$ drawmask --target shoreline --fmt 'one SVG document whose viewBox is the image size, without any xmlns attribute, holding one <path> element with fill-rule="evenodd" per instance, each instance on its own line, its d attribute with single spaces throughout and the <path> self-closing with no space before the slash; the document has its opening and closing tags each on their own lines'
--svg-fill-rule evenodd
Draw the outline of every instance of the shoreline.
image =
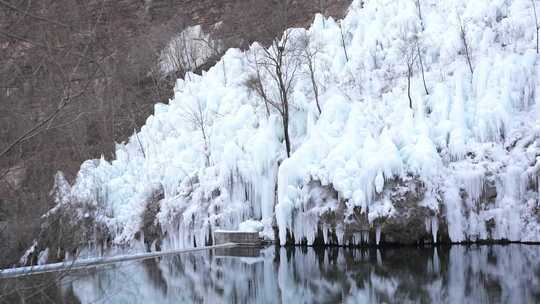
<svg viewBox="0 0 540 304">
<path fill-rule="evenodd" d="M 281 245 L 278 243 L 269 241 L 259 244 L 226 243 L 218 245 L 166 251 L 151 252 L 139 253 L 107 257 L 92 258 L 40 265 L 0 269 L 0 279 L 10 279 L 30 276 L 53 272 L 69 272 L 71 271 L 104 266 L 112 264 L 156 258 L 172 255 L 187 253 L 191 253 L 217 249 L 229 249 L 241 247 L 252 247 L 263 248 L 271 246 L 288 249 L 299 248 L 328 249 L 332 248 L 354 250 L 360 250 L 364 249 L 369 250 L 377 250 L 407 248 L 436 248 L 458 246 L 505 246 L 514 245 L 539 246 L 540 242 L 493 241 L 485 241 L 450 243 L 446 242 L 440 243 L 406 244 L 389 243 L 376 245 L 319 245 L 291 244 Z"/>
</svg>

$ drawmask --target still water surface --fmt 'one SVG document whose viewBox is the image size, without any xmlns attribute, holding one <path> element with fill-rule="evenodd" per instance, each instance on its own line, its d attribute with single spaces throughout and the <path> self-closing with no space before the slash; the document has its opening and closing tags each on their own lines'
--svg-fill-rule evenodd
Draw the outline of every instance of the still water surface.
<svg viewBox="0 0 540 304">
<path fill-rule="evenodd" d="M 392 248 L 380 250 L 331 248 L 320 250 L 299 247 L 291 249 L 270 247 L 261 249 L 247 248 L 223 249 L 121 263 L 70 273 L 66 275 L 50 274 L 34 276 L 30 279 L 4 280 L 4 293 L 7 286 L 25 287 L 24 292 L 5 294 L 0 301 L 18 302 L 17 294 L 26 298 L 27 302 L 62 303 L 540 303 L 540 246 L 524 245 L 490 246 L 478 246 L 474 245 L 431 248 Z"/>
</svg>

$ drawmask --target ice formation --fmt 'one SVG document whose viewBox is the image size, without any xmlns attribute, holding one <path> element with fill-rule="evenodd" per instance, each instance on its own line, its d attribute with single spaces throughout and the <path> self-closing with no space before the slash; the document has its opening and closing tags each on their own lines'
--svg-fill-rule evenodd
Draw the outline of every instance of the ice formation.
<svg viewBox="0 0 540 304">
<path fill-rule="evenodd" d="M 263 235 L 274 239 L 273 222 L 277 225 L 279 240 L 284 245 L 290 235 L 297 242 L 315 243 L 318 234 L 339 244 L 370 242 L 369 231 L 376 231 L 376 241 L 385 240 L 387 221 L 400 217 L 401 207 L 396 202 L 418 189 L 423 192 L 415 203 L 426 212 L 421 224 L 435 242 L 443 229 L 454 242 L 482 240 L 540 241 L 539 208 L 540 136 L 540 105 L 537 101 L 538 63 L 534 14 L 529 0 L 420 1 L 421 20 L 414 0 L 370 0 L 353 2 L 345 18 L 339 22 L 317 14 L 310 29 L 291 29 L 291 39 L 286 47 L 294 47 L 306 34 L 315 53 L 315 81 L 318 86 L 322 111 L 318 113 L 307 66 L 300 64 L 291 93 L 290 132 L 293 155 L 286 157 L 280 118 L 276 113 L 268 114 L 262 101 L 246 84 L 254 74 L 253 58 L 262 52 L 262 46 L 256 43 L 246 52 L 231 48 L 214 67 L 200 76 L 193 74 L 177 81 L 173 98 L 166 104 L 158 104 L 144 126 L 125 143 L 117 145 L 115 160 L 90 160 L 84 163 L 72 187 L 62 182 L 59 205 L 77 202 L 94 205 L 100 210 L 94 220 L 107 225 L 115 244 L 129 244 L 143 227 L 141 219 L 153 192 L 163 191 L 155 221 L 164 232 L 164 246 L 172 248 L 198 246 L 211 241 L 211 232 L 216 229 L 238 229 L 241 223 L 246 227 L 263 227 Z M 407 92 L 407 58 L 416 57 L 411 78 L 411 110 Z M 464 40 L 468 49 L 472 70 L 468 67 Z M 267 83 L 271 76 L 263 70 L 261 78 Z M 361 222 L 360 228 L 350 231 L 355 221 Z M 269 84 L 269 94 L 278 94 Z"/>
</svg>

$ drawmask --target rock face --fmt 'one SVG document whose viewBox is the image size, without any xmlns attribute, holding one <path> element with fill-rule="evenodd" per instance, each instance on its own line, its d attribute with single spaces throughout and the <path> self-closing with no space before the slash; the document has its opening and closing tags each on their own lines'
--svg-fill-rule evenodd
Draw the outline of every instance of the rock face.
<svg viewBox="0 0 540 304">
<path fill-rule="evenodd" d="M 151 195 L 147 203 L 145 210 L 143 214 L 141 231 L 143 235 L 145 244 L 148 251 L 153 250 L 161 250 L 161 242 L 163 237 L 161 228 L 156 218 L 160 210 L 160 206 L 161 202 L 164 198 L 164 192 L 163 187 L 158 186 Z"/>
<path fill-rule="evenodd" d="M 369 221 L 368 216 L 369 210 L 363 210 L 358 207 L 352 209 L 352 213 L 347 214 L 347 206 L 349 202 L 339 199 L 339 193 L 330 185 L 323 186 L 318 182 L 311 182 L 306 185 L 306 203 L 298 213 L 304 214 L 297 218 L 297 226 L 293 224 L 293 228 L 288 232 L 287 243 L 291 244 L 338 245 L 365 246 L 383 244 L 399 244 L 404 245 L 435 242 L 438 232 L 439 215 L 433 210 L 421 204 L 424 199 L 425 187 L 421 181 L 412 177 L 407 180 L 397 179 L 389 181 L 385 184 L 384 190 L 375 199 L 383 201 L 388 200 L 394 209 L 391 215 L 378 217 Z M 305 238 L 299 239 L 297 235 L 305 229 L 304 225 L 309 217 L 315 224 L 315 228 L 308 228 L 317 232 L 312 241 Z M 448 236 L 439 236 L 439 240 L 448 240 Z"/>
<path fill-rule="evenodd" d="M 380 227 L 382 235 L 382 241 L 386 243 L 409 244 L 415 244 L 432 238 L 432 228 L 431 219 L 437 220 L 435 212 L 427 207 L 421 205 L 426 190 L 422 182 L 412 177 L 409 181 L 405 181 L 399 180 L 387 182 L 385 187 L 389 189 L 389 198 L 395 209 L 394 214 L 388 218 L 375 221 L 375 225 Z M 435 236 L 438 231 L 434 231 Z"/>
</svg>

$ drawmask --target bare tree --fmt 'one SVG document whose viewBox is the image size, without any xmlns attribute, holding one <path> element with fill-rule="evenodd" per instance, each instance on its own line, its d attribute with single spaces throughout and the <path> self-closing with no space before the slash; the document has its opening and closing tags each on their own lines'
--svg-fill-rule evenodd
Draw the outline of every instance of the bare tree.
<svg viewBox="0 0 540 304">
<path fill-rule="evenodd" d="M 344 52 L 345 57 L 347 62 L 349 61 L 349 57 L 347 52 L 345 38 L 343 30 L 342 22 L 340 21 L 338 24 L 340 31 L 341 42 L 342 48 Z"/>
<path fill-rule="evenodd" d="M 422 77 L 423 84 L 426 95 L 429 95 L 429 92 L 427 88 L 425 77 L 424 63 L 423 61 L 422 54 L 420 46 L 420 41 L 418 33 L 415 36 L 415 42 L 417 53 L 420 68 Z M 415 0 L 415 4 L 417 8 L 418 13 L 418 17 L 420 22 L 421 31 L 424 32 L 425 28 L 420 1 L 421 0 Z"/>
<path fill-rule="evenodd" d="M 414 0 L 415 2 L 416 8 L 417 6 L 418 15 L 420 22 L 422 32 L 423 31 L 425 30 L 424 26 L 424 22 L 422 14 L 421 3 L 420 5 L 420 0 Z"/>
<path fill-rule="evenodd" d="M 312 86 L 314 96 L 316 104 L 319 114 L 321 114 L 321 108 L 319 98 L 319 88 L 316 79 L 315 71 L 316 67 L 316 56 L 320 53 L 321 49 L 320 45 L 312 44 L 311 38 L 306 31 L 300 38 L 299 47 L 299 55 L 301 56 L 303 64 L 307 67 Z"/>
<path fill-rule="evenodd" d="M 399 47 L 399 51 L 404 61 L 406 68 L 405 74 L 407 78 L 407 93 L 409 104 L 410 109 L 413 109 L 413 104 L 411 88 L 412 84 L 412 79 L 414 75 L 414 68 L 417 60 L 420 53 L 418 49 L 418 39 L 417 34 L 411 35 L 409 30 L 403 27 L 401 34 L 401 44 Z"/>
<path fill-rule="evenodd" d="M 114 18 L 104 17 L 106 4 L 101 2 L 95 4 L 75 3 L 65 0 L 36 2 L 27 0 L 15 1 L 0 0 L 0 82 L 7 90 L 0 90 L 0 172 L 0 209 L 5 209 L 8 214 L 0 214 L 0 221 L 7 221 L 8 229 L 0 233 L 4 246 L 0 253 L 0 267 L 12 262 L 26 249 L 39 230 L 42 214 L 51 207 L 52 202 L 48 194 L 51 188 L 53 174 L 58 170 L 66 170 L 71 177 L 82 160 L 108 154 L 114 147 L 113 128 L 114 119 L 110 119 L 119 103 L 113 106 L 117 92 L 110 84 L 115 73 L 114 62 L 121 46 L 117 45 L 116 35 L 121 30 L 107 31 Z"/>
<path fill-rule="evenodd" d="M 422 77 L 423 85 L 426 95 L 429 95 L 429 91 L 427 87 L 425 76 L 424 63 L 423 64 L 422 54 L 418 37 L 415 38 L 415 43 L 416 47 L 417 55 Z"/>
<path fill-rule="evenodd" d="M 256 63 L 255 68 L 257 75 L 251 86 L 259 96 L 263 100 L 268 112 L 270 107 L 276 110 L 279 114 L 281 118 L 285 142 L 287 157 L 290 157 L 291 149 L 291 144 L 289 132 L 289 124 L 291 104 L 291 96 L 296 75 L 300 62 L 298 52 L 296 48 L 290 40 L 291 36 L 291 30 L 286 30 L 281 40 L 275 39 L 268 49 L 262 47 L 262 54 L 261 58 L 255 58 Z M 261 75 L 263 70 L 269 77 L 269 84 L 264 84 Z M 269 92 L 265 85 L 270 85 L 274 92 Z M 276 94 L 277 98 L 273 98 Z"/>
<path fill-rule="evenodd" d="M 263 100 L 266 111 L 267 118 L 270 116 L 270 107 L 271 101 L 266 91 L 261 75 L 262 71 L 262 67 L 259 63 L 260 61 L 259 57 L 255 51 L 253 54 L 253 60 L 251 60 L 252 65 L 253 63 L 255 73 L 253 76 L 247 79 L 246 84 L 249 90 L 254 92 Z"/>
<path fill-rule="evenodd" d="M 194 71 L 197 67 L 197 54 L 198 50 L 193 42 L 193 38 L 189 36 L 184 30 L 177 37 L 173 38 L 168 46 L 163 50 L 162 57 L 162 69 L 166 74 L 170 71 L 174 71 L 177 77 L 182 78 L 189 71 Z"/>
<path fill-rule="evenodd" d="M 209 61 L 212 63 L 216 63 L 221 59 L 224 82 L 225 87 L 227 84 L 227 75 L 225 58 L 223 56 L 225 52 L 225 49 L 220 41 L 213 40 L 210 36 L 206 37 L 200 37 L 193 39 L 198 42 L 199 42 L 205 46 L 211 51 L 207 59 Z"/>
<path fill-rule="evenodd" d="M 411 93 L 411 85 L 414 69 L 414 65 L 418 54 L 414 45 L 409 45 L 405 48 L 407 48 L 405 52 L 405 57 L 407 68 L 407 91 L 409 102 L 409 106 L 411 110 L 413 107 L 413 103 Z"/>
<path fill-rule="evenodd" d="M 468 66 L 471 74 L 471 77 L 474 73 L 471 57 L 470 49 L 467 36 L 465 27 L 460 16 L 458 14 L 458 18 L 460 30 L 460 37 L 462 41 Z"/>
<path fill-rule="evenodd" d="M 205 161 L 205 166 L 209 166 L 211 154 L 210 149 L 210 140 L 209 136 L 208 131 L 210 120 L 210 114 L 201 100 L 197 98 L 194 104 L 184 105 L 182 108 L 182 116 L 185 121 L 189 123 L 192 127 L 200 132 L 202 137 Z"/>
</svg>

